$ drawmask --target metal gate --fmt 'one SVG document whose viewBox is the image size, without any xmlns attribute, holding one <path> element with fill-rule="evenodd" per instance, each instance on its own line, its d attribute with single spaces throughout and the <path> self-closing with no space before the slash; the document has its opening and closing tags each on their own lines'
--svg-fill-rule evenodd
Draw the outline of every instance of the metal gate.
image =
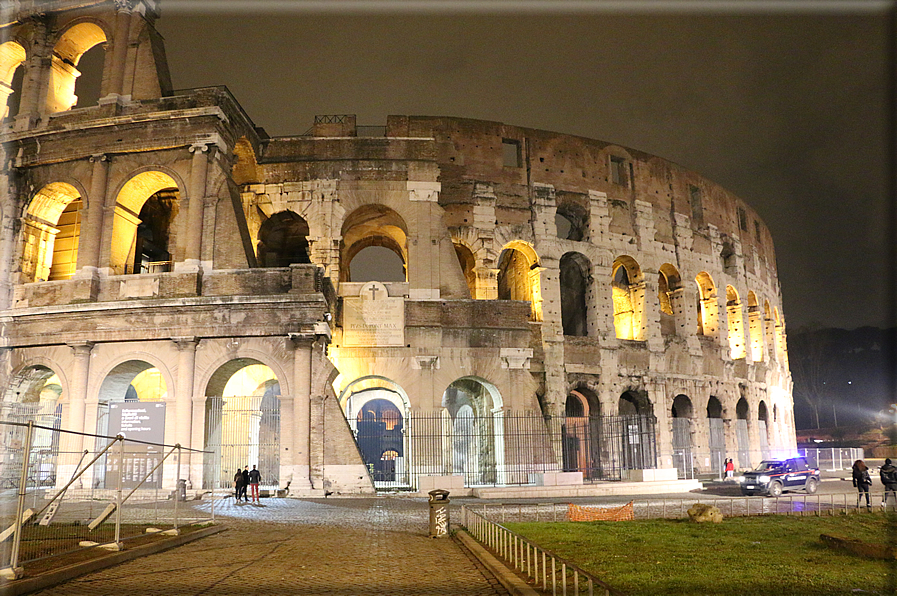
<svg viewBox="0 0 897 596">
<path fill-rule="evenodd" d="M 770 458 L 770 453 L 769 446 L 767 425 L 766 421 L 762 419 L 758 421 L 758 428 L 760 443 L 761 456 L 762 460 L 766 460 Z"/>
<path fill-rule="evenodd" d="M 690 419 L 676 417 L 672 419 L 672 437 L 673 459 L 674 464 L 677 469 L 677 474 L 679 478 L 690 478 L 694 477 L 694 470 L 691 440 L 692 432 L 692 423 Z"/>
<path fill-rule="evenodd" d="M 358 420 L 350 421 L 360 453 L 377 488 L 406 487 L 410 484 L 406 461 L 404 422 L 405 418 L 396 410 L 392 417 L 388 411 L 385 416 L 379 411 L 375 416 L 363 417 Z"/>
<path fill-rule="evenodd" d="M 561 424 L 561 429 L 551 428 L 553 435 L 559 430 L 562 439 L 563 461 L 565 471 L 582 471 L 584 481 L 621 480 L 623 470 L 656 468 L 656 441 L 655 434 L 656 418 L 649 416 L 630 415 L 620 416 L 566 417 L 549 420 L 549 424 Z"/>
<path fill-rule="evenodd" d="M 205 450 L 203 470 L 203 487 L 209 489 L 233 486 L 233 480 L 236 470 L 256 465 L 261 475 L 261 486 L 269 488 L 279 487 L 280 455 L 280 400 L 277 395 L 249 396 L 207 397 L 205 413 Z"/>
<path fill-rule="evenodd" d="M 736 434 L 738 449 L 738 463 L 740 468 L 751 468 L 749 436 L 747 420 L 745 419 L 736 419 Z"/>
<path fill-rule="evenodd" d="M 724 460 L 726 456 L 724 421 L 720 418 L 708 418 L 710 461 L 711 472 L 720 473 L 724 470 Z"/>
</svg>

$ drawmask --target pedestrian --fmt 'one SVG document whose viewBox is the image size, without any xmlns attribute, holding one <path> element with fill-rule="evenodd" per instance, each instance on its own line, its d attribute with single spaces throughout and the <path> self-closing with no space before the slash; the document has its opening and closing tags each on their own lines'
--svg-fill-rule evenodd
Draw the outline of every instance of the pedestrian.
<svg viewBox="0 0 897 596">
<path fill-rule="evenodd" d="M 863 495 L 865 494 L 866 505 L 867 509 L 871 509 L 869 489 L 872 484 L 872 480 L 867 467 L 863 460 L 856 460 L 853 465 L 852 470 L 852 474 L 853 486 L 857 488 L 858 492 L 857 503 L 858 508 Z"/>
<path fill-rule="evenodd" d="M 241 470 L 238 467 L 234 477 L 235 502 L 240 503 L 240 497 L 244 490 L 243 485 L 243 475 Z"/>
<path fill-rule="evenodd" d="M 251 489 L 251 495 L 253 503 L 259 503 L 259 494 L 260 472 L 257 470 L 255 465 L 253 465 L 253 469 L 249 473 L 249 481 Z"/>
<path fill-rule="evenodd" d="M 893 466 L 891 458 L 886 458 L 885 463 L 880 469 L 880 477 L 885 489 L 882 503 L 882 507 L 886 506 L 889 493 L 894 497 L 895 501 L 897 501 L 897 467 Z"/>
<path fill-rule="evenodd" d="M 734 463 L 731 458 L 727 458 L 725 465 L 726 479 L 729 480 L 734 478 Z"/>
<path fill-rule="evenodd" d="M 247 465 L 242 472 L 242 494 L 244 502 L 248 502 L 247 490 L 249 483 L 250 479 L 248 467 Z"/>
</svg>

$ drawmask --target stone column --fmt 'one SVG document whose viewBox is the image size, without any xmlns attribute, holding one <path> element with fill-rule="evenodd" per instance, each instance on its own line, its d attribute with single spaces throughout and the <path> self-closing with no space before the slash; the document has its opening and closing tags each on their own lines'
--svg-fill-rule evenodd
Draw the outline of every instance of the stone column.
<svg viewBox="0 0 897 596">
<path fill-rule="evenodd" d="M 176 417 L 175 441 L 183 447 L 194 447 L 191 436 L 193 395 L 194 389 L 195 357 L 198 340 L 194 337 L 175 337 L 171 340 L 176 344 L 178 351 L 178 364 L 175 413 Z"/>
<path fill-rule="evenodd" d="M 132 0 L 115 0 L 116 16 L 114 35 L 114 41 L 110 80 L 110 95 L 123 95 L 125 69 L 130 33 L 132 5 Z"/>
<path fill-rule="evenodd" d="M 189 149 L 193 155 L 189 183 L 189 194 L 186 225 L 185 252 L 184 266 L 189 271 L 199 270 L 201 266 L 201 247 L 203 231 L 203 207 L 206 191 L 209 151 L 209 145 L 205 143 L 196 143 Z"/>
<path fill-rule="evenodd" d="M 293 485 L 302 489 L 311 488 L 310 477 L 310 435 L 312 358 L 311 353 L 312 345 L 311 338 L 296 334 L 289 336 L 294 347 L 293 390 L 292 410 L 293 426 L 288 429 L 283 429 L 282 436 L 291 438 L 286 440 L 293 450 Z"/>
<path fill-rule="evenodd" d="M 87 215 L 83 233 L 79 236 L 78 267 L 79 271 L 89 267 L 88 273 L 98 267 L 101 247 L 107 188 L 109 158 L 102 153 L 91 157 L 89 161 L 93 164 L 90 190 L 87 205 Z"/>
<path fill-rule="evenodd" d="M 16 221 L 13 217 L 5 216 L 0 223 L 0 310 L 5 310 L 11 306 L 11 292 L 13 283 L 11 278 L 14 267 L 12 262 L 16 235 Z"/>
<path fill-rule="evenodd" d="M 91 351 L 94 344 L 90 342 L 73 342 L 67 344 L 73 351 L 74 359 L 69 390 L 68 403 L 68 417 L 64 429 L 74 432 L 62 434 L 61 454 L 59 468 L 57 475 L 57 479 L 70 479 L 79 463 L 81 453 L 85 447 L 83 435 L 74 433 L 83 433 L 87 430 L 93 432 L 95 429 L 85 429 L 85 405 L 89 376 L 89 363 Z M 90 487 L 92 474 L 89 472 L 82 477 L 82 482 Z"/>
</svg>

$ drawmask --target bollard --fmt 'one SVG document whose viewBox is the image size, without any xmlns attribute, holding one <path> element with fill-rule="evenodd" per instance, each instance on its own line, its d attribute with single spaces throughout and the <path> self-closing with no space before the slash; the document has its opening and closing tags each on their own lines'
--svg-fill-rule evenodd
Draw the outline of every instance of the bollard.
<svg viewBox="0 0 897 596">
<path fill-rule="evenodd" d="M 432 538 L 447 536 L 449 528 L 449 517 L 447 505 L 451 502 L 448 498 L 449 491 L 438 489 L 429 491 L 429 536 Z"/>
</svg>

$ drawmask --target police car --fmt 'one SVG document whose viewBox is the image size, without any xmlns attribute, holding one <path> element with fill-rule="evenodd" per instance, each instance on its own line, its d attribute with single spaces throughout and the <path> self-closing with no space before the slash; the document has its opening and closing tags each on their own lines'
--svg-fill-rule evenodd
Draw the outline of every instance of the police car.
<svg viewBox="0 0 897 596">
<path fill-rule="evenodd" d="M 742 494 L 747 495 L 765 494 L 773 497 L 777 497 L 787 490 L 803 490 L 810 495 L 816 492 L 820 479 L 819 470 L 810 467 L 804 458 L 798 457 L 785 460 L 769 460 L 763 461 L 752 471 L 746 473 L 739 478 Z"/>
</svg>

